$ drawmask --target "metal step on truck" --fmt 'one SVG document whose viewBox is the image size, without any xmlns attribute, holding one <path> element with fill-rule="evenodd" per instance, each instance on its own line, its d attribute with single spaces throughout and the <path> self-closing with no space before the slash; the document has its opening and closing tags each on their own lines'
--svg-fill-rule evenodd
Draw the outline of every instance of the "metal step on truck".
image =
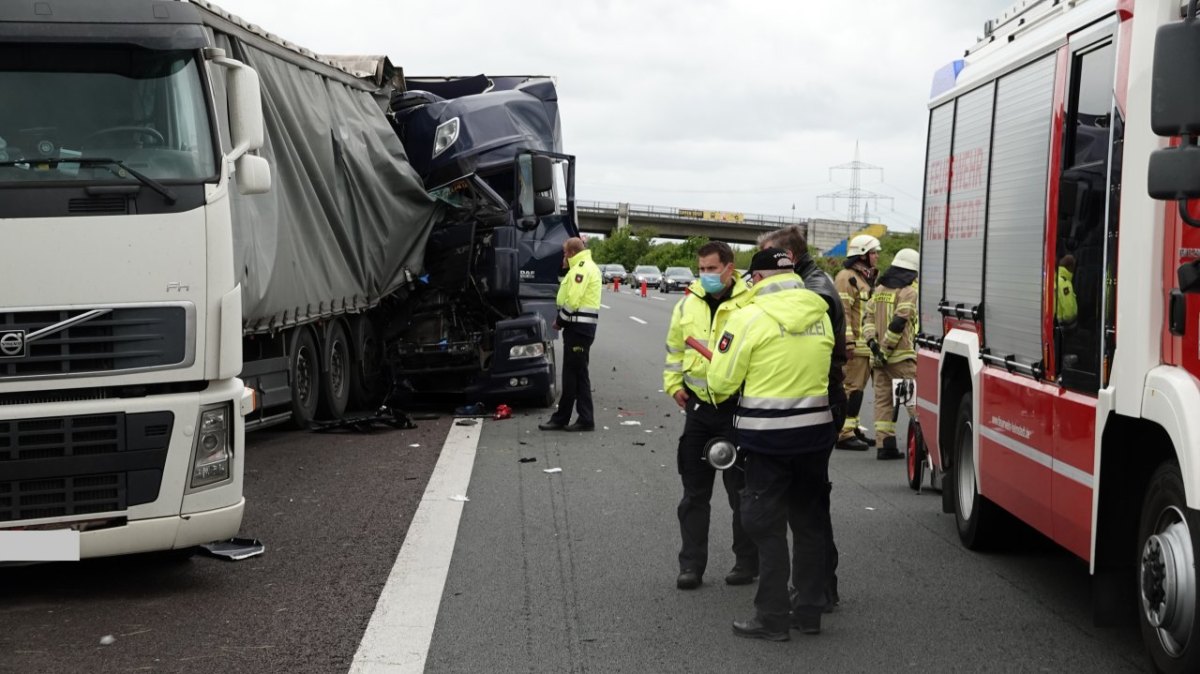
<svg viewBox="0 0 1200 674">
<path fill-rule="evenodd" d="M 575 231 L 567 200 L 554 201 L 547 158 L 513 151 L 513 199 L 495 198 L 483 209 L 470 188 L 482 180 L 463 174 L 439 193 L 428 190 L 386 114 L 397 80 L 389 66 L 367 77 L 275 37 L 206 2 L 52 0 L 0 5 L 0 227 L 7 241 L 0 252 L 5 281 L 0 296 L 0 562 L 68 559 L 187 548 L 235 535 L 241 523 L 244 434 L 249 425 L 340 417 L 354 403 L 373 406 L 396 387 L 390 373 L 403 344 L 429 345 L 430 326 L 474 320 L 475 381 L 516 361 L 553 379 L 551 339 L 537 321 L 513 330 L 502 321 L 523 318 L 519 264 L 503 275 L 493 270 L 488 251 L 523 245 L 513 230 L 527 232 L 547 265 L 558 263 L 537 240 L 537 231 Z M 534 397 L 545 396 L 523 374 L 498 379 Z M 428 261 L 469 260 L 453 281 Z M 452 244 L 455 227 L 470 228 L 471 254 Z M 428 298 L 433 288 L 444 297 L 414 312 L 410 298 Z M 405 350 L 403 367 L 416 368 L 425 356 Z"/>
</svg>

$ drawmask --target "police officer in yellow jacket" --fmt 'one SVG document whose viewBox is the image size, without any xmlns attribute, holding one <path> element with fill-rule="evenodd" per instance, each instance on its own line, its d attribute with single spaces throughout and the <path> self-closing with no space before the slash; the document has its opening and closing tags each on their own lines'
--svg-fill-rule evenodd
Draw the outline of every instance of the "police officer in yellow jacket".
<svg viewBox="0 0 1200 674">
<path fill-rule="evenodd" d="M 894 379 L 916 379 L 916 357 L 914 337 L 919 331 L 917 310 L 918 290 L 919 252 L 907 248 L 898 251 L 891 266 L 881 277 L 867 306 L 863 332 L 863 337 L 874 356 L 875 378 L 874 398 L 875 402 L 875 431 L 877 446 L 877 460 L 899 459 L 905 455 L 897 448 L 895 436 L 895 421 L 896 413 L 893 402 L 892 383 Z"/>
<path fill-rule="evenodd" d="M 742 391 L 734 418 L 735 438 L 740 451 L 747 453 L 741 512 L 743 526 L 759 548 L 759 585 L 755 598 L 755 617 L 732 623 L 736 636 L 783 641 L 789 639 L 789 625 L 809 634 L 819 634 L 821 614 L 825 606 L 827 574 L 826 536 L 828 464 L 835 434 L 828 393 L 828 373 L 834 341 L 826 303 L 819 295 L 806 289 L 784 250 L 770 247 L 754 255 L 749 269 L 754 282 L 743 307 L 730 317 L 718 341 L 707 375 L 710 392 L 727 395 Z M 790 565 L 786 534 L 790 523 L 793 537 Z M 789 600 L 789 574 L 794 590 Z"/>
<path fill-rule="evenodd" d="M 601 274 L 581 238 L 569 238 L 563 245 L 566 273 L 561 282 L 557 297 L 558 314 L 555 327 L 562 330 L 563 338 L 562 390 L 557 410 L 547 422 L 538 426 L 542 430 L 594 431 L 594 413 L 588 368 L 590 348 L 594 340 L 599 318 L 601 291 Z M 575 424 L 570 424 L 573 408 L 578 414 Z"/>
<path fill-rule="evenodd" d="M 703 457 L 704 449 L 712 438 L 724 437 L 732 441 L 732 424 L 737 395 L 713 394 L 707 385 L 708 359 L 695 346 L 711 350 L 727 319 L 740 305 L 748 290 L 742 279 L 735 274 L 733 251 L 727 243 L 709 242 L 698 248 L 698 269 L 701 277 L 689 287 L 689 293 L 675 305 L 666 341 L 667 354 L 663 377 L 664 390 L 687 413 L 684 429 L 678 443 L 677 464 L 683 487 L 683 496 L 677 508 L 682 543 L 678 558 L 680 571 L 677 581 L 678 589 L 694 589 L 700 585 L 707 565 L 710 506 L 716 471 Z M 739 516 L 740 492 L 744 484 L 742 469 L 736 468 L 722 472 L 722 479 L 733 514 L 733 547 L 735 566 L 725 577 L 726 584 L 739 585 L 752 583 L 758 571 L 757 547 L 744 532 Z"/>
</svg>

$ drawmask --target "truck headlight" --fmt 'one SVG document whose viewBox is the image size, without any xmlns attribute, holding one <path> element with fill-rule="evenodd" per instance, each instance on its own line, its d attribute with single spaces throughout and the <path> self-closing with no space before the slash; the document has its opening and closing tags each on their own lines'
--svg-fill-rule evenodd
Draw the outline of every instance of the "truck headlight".
<svg viewBox="0 0 1200 674">
<path fill-rule="evenodd" d="M 509 359 L 524 359 L 542 357 L 545 353 L 545 348 L 544 343 L 539 343 L 520 345 L 511 347 L 509 354 Z"/>
<path fill-rule="evenodd" d="M 439 125 L 436 129 L 432 157 L 435 158 L 442 153 L 456 142 L 459 136 L 460 124 L 459 118 L 455 117 Z"/>
<path fill-rule="evenodd" d="M 232 412 L 227 402 L 202 409 L 199 419 L 194 450 L 190 486 L 194 489 L 226 480 L 230 477 L 232 461 L 231 433 L 232 425 Z"/>
</svg>

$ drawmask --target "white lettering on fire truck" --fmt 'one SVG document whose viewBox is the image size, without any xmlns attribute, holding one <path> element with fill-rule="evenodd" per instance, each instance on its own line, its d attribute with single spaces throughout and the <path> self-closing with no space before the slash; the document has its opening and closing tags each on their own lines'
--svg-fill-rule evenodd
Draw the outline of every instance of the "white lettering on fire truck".
<svg viewBox="0 0 1200 674">
<path fill-rule="evenodd" d="M 1006 431 L 1012 434 L 1017 435 L 1025 439 L 1029 439 L 1032 435 L 1032 430 L 1026 428 L 996 416 L 992 416 L 991 421 L 991 425 L 997 429 Z"/>
</svg>

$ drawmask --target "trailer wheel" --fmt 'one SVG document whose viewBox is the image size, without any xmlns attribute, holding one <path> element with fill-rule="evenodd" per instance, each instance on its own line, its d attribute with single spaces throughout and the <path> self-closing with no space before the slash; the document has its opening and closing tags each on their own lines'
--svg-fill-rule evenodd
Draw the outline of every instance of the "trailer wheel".
<svg viewBox="0 0 1200 674">
<path fill-rule="evenodd" d="M 352 346 L 352 368 L 350 380 L 350 405 L 353 409 L 364 410 L 373 410 L 383 403 L 383 399 L 387 392 L 387 379 L 384 366 L 382 349 L 373 323 L 367 316 L 359 314 L 350 321 L 350 342 Z"/>
<path fill-rule="evenodd" d="M 920 432 L 919 424 L 914 420 L 910 420 L 908 425 L 907 438 L 907 450 L 906 457 L 908 485 L 915 491 L 919 491 L 923 480 L 924 463 L 926 458 L 926 451 L 923 438 Z"/>
<path fill-rule="evenodd" d="M 291 406 L 293 423 L 302 430 L 310 426 L 315 417 L 319 399 L 318 387 L 320 378 L 319 356 L 315 339 L 309 327 L 301 327 L 294 331 L 291 350 L 289 354 L 289 381 L 291 385 Z"/>
<path fill-rule="evenodd" d="M 340 319 L 329 323 L 321 348 L 321 367 L 319 403 L 322 417 L 335 420 L 343 418 L 349 401 L 352 369 L 349 340 L 344 324 Z"/>
<path fill-rule="evenodd" d="M 1139 624 L 1145 645 L 1158 670 L 1164 672 L 1200 672 L 1200 622 L 1196 615 L 1198 585 L 1195 564 L 1198 555 L 1196 540 L 1190 530 L 1180 468 L 1172 462 L 1161 466 L 1155 471 L 1147 487 L 1141 514 L 1138 538 L 1138 556 Z"/>
<path fill-rule="evenodd" d="M 972 550 L 985 549 L 995 541 L 998 512 L 995 505 L 980 495 L 975 473 L 975 460 L 972 409 L 972 394 L 968 393 L 963 396 L 958 409 L 955 427 L 955 458 L 952 466 L 956 522 L 960 539 L 965 547 Z"/>
</svg>

